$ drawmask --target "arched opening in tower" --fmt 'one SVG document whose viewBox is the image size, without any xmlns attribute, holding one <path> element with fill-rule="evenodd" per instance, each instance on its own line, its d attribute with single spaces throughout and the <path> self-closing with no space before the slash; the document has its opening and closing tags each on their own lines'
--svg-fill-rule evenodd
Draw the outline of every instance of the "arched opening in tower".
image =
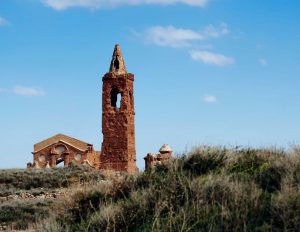
<svg viewBox="0 0 300 232">
<path fill-rule="evenodd" d="M 115 88 L 113 88 L 111 92 L 111 106 L 114 107 L 118 108 L 119 109 L 121 105 L 121 102 L 122 96 L 119 90 Z"/>
<path fill-rule="evenodd" d="M 119 63 L 118 56 L 116 56 L 114 60 L 114 68 L 115 70 L 119 70 Z"/>
</svg>

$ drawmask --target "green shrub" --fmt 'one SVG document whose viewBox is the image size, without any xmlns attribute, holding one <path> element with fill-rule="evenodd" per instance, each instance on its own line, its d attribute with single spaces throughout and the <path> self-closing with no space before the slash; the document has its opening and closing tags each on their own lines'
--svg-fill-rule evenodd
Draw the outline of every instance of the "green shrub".
<svg viewBox="0 0 300 232">
<path fill-rule="evenodd" d="M 104 201 L 105 197 L 106 196 L 102 193 L 97 191 L 96 192 L 92 192 L 86 195 L 76 196 L 77 200 L 77 206 L 71 209 L 70 212 L 72 216 L 72 219 L 74 223 L 78 223 L 87 218 L 93 213 L 97 211 L 100 207 L 100 204 Z"/>
<path fill-rule="evenodd" d="M 207 147 L 209 148 L 203 148 L 199 147 L 201 148 L 195 149 L 189 154 L 188 154 L 184 160 L 183 166 L 183 170 L 188 171 L 193 174 L 198 175 L 206 174 L 210 171 L 223 167 L 226 159 L 226 154 L 227 150 L 225 149 Z"/>
<path fill-rule="evenodd" d="M 51 189 L 65 187 L 69 187 L 73 185 L 79 184 L 90 183 L 95 183 L 104 178 L 102 174 L 98 171 L 94 170 L 84 166 L 75 166 L 71 167 L 64 168 L 46 169 L 41 170 L 29 169 L 22 169 L 18 170 L 14 169 L 10 170 L 0 170 L 0 196 L 3 197 L 11 195 L 20 191 L 21 190 L 31 191 L 36 191 L 36 189 Z"/>
<path fill-rule="evenodd" d="M 285 170 L 281 167 L 274 167 L 270 166 L 272 167 L 262 168 L 256 176 L 255 179 L 255 181 L 262 189 L 271 193 L 277 191 L 281 189 L 281 184 L 284 173 L 285 175 Z"/>
<path fill-rule="evenodd" d="M 49 215 L 49 207 L 54 202 L 50 201 L 31 200 L 29 201 L 18 201 L 10 203 L 7 203 L 0 206 L 0 221 L 1 223 L 5 223 L 7 225 L 12 225 L 12 228 L 18 230 L 23 229 L 21 230 L 27 229 L 28 225 L 31 223 L 37 222 L 39 220 L 44 218 Z"/>
<path fill-rule="evenodd" d="M 274 218 L 280 218 L 280 224 L 276 223 L 276 225 L 274 221 L 274 227 L 280 228 L 285 231 L 299 231 L 300 225 L 300 191 L 299 186 L 295 187 L 285 186 L 283 186 L 281 192 L 280 191 L 278 195 L 274 200 Z"/>
<path fill-rule="evenodd" d="M 268 149 L 231 149 L 208 147 L 201 147 L 178 159 L 173 160 L 143 173 L 132 175 L 125 175 L 110 180 L 110 188 L 97 187 L 74 195 L 71 202 L 62 213 L 58 214 L 53 222 L 44 223 L 44 228 L 57 228 L 63 231 L 196 231 L 297 231 L 300 226 L 300 188 L 297 179 L 299 173 L 296 158 L 285 157 L 285 152 Z"/>
<path fill-rule="evenodd" d="M 235 154 L 237 157 L 236 161 L 232 164 L 230 165 L 228 169 L 231 174 L 238 174 L 242 173 L 247 174 L 250 176 L 254 176 L 259 170 L 260 167 L 264 165 L 269 165 L 265 162 L 267 161 L 262 157 L 258 155 L 259 150 L 249 149 L 242 150 L 238 151 Z"/>
</svg>

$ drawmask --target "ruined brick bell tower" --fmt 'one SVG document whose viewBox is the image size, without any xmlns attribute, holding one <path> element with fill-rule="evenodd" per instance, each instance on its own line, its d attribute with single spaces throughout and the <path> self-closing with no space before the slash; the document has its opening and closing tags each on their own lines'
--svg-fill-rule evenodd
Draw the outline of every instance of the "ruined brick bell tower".
<svg viewBox="0 0 300 232">
<path fill-rule="evenodd" d="M 122 56 L 121 50 L 119 45 L 115 45 L 109 72 L 103 76 L 102 114 L 102 128 L 103 138 L 102 149 L 100 159 L 100 168 L 103 169 L 128 172 L 132 173 L 137 171 L 136 162 L 135 137 L 135 126 L 134 119 L 135 115 L 134 108 L 134 88 L 133 90 L 134 75 L 127 72 L 124 60 Z"/>
</svg>

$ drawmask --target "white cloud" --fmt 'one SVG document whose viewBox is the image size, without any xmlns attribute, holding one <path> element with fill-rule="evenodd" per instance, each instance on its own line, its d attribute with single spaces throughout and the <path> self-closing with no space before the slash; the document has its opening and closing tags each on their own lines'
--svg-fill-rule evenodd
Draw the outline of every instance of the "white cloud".
<svg viewBox="0 0 300 232">
<path fill-rule="evenodd" d="M 230 65 L 234 63 L 235 62 L 234 58 L 225 56 L 226 55 L 214 53 L 206 51 L 191 51 L 190 54 L 193 60 L 200 61 L 206 64 L 208 64 L 215 65 L 220 67 Z"/>
<path fill-rule="evenodd" d="M 206 95 L 203 97 L 203 101 L 207 103 L 213 103 L 217 102 L 217 98 L 213 95 Z"/>
<path fill-rule="evenodd" d="M 217 38 L 229 33 L 229 29 L 226 23 L 221 23 L 218 27 L 211 25 L 207 26 L 203 31 L 197 31 L 190 29 L 181 28 L 177 28 L 171 25 L 166 27 L 160 26 L 156 26 L 148 28 L 142 35 L 145 39 L 146 42 L 155 44 L 159 46 L 182 47 L 191 45 L 191 42 L 196 41 L 206 40 L 210 38 Z"/>
<path fill-rule="evenodd" d="M 189 5 L 194 6 L 203 7 L 207 4 L 208 0 L 137 0 L 134 2 L 140 2 L 142 5 L 142 3 L 151 4 L 173 4 L 180 3 Z M 126 0 L 123 1 L 126 2 Z"/>
<path fill-rule="evenodd" d="M 8 21 L 4 18 L 0 16 L 0 26 L 3 26 L 8 25 Z"/>
<path fill-rule="evenodd" d="M 145 38 L 146 42 L 152 43 L 161 46 L 163 46 L 180 47 L 189 45 L 189 42 L 195 40 L 200 40 L 204 39 L 202 35 L 192 30 L 188 29 L 176 28 L 172 26 L 163 27 L 159 26 L 155 26 L 148 29 L 147 29 Z"/>
<path fill-rule="evenodd" d="M 260 65 L 264 67 L 268 65 L 268 61 L 266 59 L 262 58 L 260 59 L 259 60 Z"/>
<path fill-rule="evenodd" d="M 64 10 L 68 8 L 75 7 L 81 7 L 94 9 L 111 7 L 115 7 L 123 5 L 132 5 L 153 4 L 158 4 L 167 5 L 180 3 L 192 6 L 200 7 L 204 7 L 207 4 L 208 0 L 41 0 L 44 4 L 56 10 Z"/>
<path fill-rule="evenodd" d="M 43 90 L 31 87 L 17 86 L 13 89 L 13 91 L 14 93 L 19 95 L 30 96 L 44 96 L 45 94 L 45 92 Z"/>
<path fill-rule="evenodd" d="M 41 0 L 44 4 L 56 10 L 64 10 L 71 7 L 77 7 L 94 8 L 99 8 L 102 4 L 103 1 L 97 0 Z"/>
<path fill-rule="evenodd" d="M 192 46 L 193 42 L 206 40 L 218 38 L 227 34 L 230 32 L 228 25 L 223 22 L 217 26 L 209 25 L 201 31 L 196 31 L 191 29 L 183 28 L 177 28 L 171 25 L 165 27 L 161 26 L 157 26 L 151 27 L 146 30 L 142 33 L 134 33 L 138 36 L 142 36 L 147 43 L 151 43 L 160 46 L 179 47 L 183 47 Z M 201 50 L 195 51 L 190 52 L 192 59 L 208 64 L 219 66 L 224 66 L 232 64 L 236 61 L 233 58 L 220 54 L 210 52 L 206 51 L 206 50 L 211 48 L 211 44 L 209 47 L 200 47 Z M 199 50 L 199 45 L 197 45 L 197 46 Z"/>
<path fill-rule="evenodd" d="M 204 37 L 209 38 L 217 38 L 227 34 L 230 32 L 228 25 L 226 23 L 222 22 L 223 23 L 220 23 L 219 27 L 216 27 L 212 25 L 207 26 L 203 32 Z"/>
</svg>

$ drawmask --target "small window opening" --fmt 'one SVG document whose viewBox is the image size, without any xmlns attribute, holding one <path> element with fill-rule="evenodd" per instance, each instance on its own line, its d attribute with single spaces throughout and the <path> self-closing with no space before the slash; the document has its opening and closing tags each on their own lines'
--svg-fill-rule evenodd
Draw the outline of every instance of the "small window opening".
<svg viewBox="0 0 300 232">
<path fill-rule="evenodd" d="M 116 89 L 112 89 L 111 94 L 111 106 L 113 107 L 120 108 L 121 104 L 121 101 L 122 97 L 120 92 Z"/>
<path fill-rule="evenodd" d="M 114 60 L 114 66 L 115 70 L 119 70 L 119 63 L 118 56 L 116 56 Z"/>
<path fill-rule="evenodd" d="M 117 94 L 117 98 L 116 107 L 119 108 L 120 108 L 121 104 L 121 98 L 122 98 L 120 93 Z"/>
<path fill-rule="evenodd" d="M 56 167 L 64 167 L 64 159 L 62 158 L 58 158 L 56 161 Z"/>
</svg>

